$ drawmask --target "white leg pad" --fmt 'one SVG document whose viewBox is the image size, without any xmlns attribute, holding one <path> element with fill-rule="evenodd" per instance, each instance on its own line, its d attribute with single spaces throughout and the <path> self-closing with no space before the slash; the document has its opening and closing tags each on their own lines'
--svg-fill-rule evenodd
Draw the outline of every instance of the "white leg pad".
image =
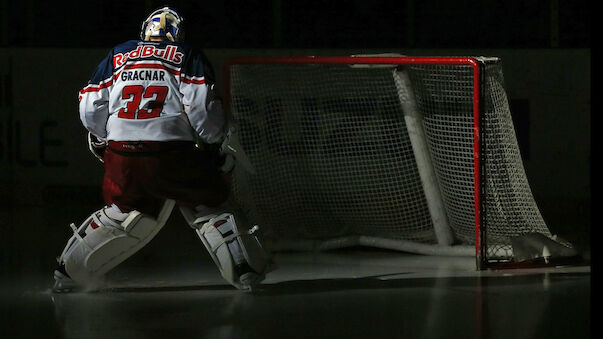
<svg viewBox="0 0 603 339">
<path fill-rule="evenodd" d="M 65 264 L 65 270 L 76 283 L 88 286 L 94 285 L 102 280 L 103 275 L 132 255 L 148 243 L 159 231 L 165 224 L 175 204 L 174 200 L 166 200 L 157 218 L 135 211 L 127 213 L 117 213 L 109 207 L 104 208 L 94 213 L 77 229 L 72 223 L 74 234 L 69 240 L 58 262 Z"/>
<path fill-rule="evenodd" d="M 260 229 L 256 225 L 250 230 L 245 232 L 238 229 L 233 215 L 229 213 L 224 213 L 211 219 L 196 230 L 199 237 L 218 267 L 224 279 L 239 289 L 246 290 L 251 290 L 265 278 L 265 274 L 270 270 L 271 260 L 259 241 L 256 232 Z"/>
</svg>

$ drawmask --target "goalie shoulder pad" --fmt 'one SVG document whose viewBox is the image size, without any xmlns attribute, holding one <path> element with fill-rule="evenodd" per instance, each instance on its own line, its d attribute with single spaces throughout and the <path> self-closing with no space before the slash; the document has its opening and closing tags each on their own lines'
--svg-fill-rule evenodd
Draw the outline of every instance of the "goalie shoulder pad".
<svg viewBox="0 0 603 339">
<path fill-rule="evenodd" d="M 259 228 L 257 225 L 252 228 L 248 231 L 241 231 L 237 225 L 233 214 L 229 213 L 224 213 L 211 219 L 200 228 L 196 230 L 201 240 L 219 269 L 224 279 L 239 289 L 246 290 L 251 290 L 265 278 L 265 274 L 269 272 L 271 268 L 271 261 L 267 253 L 262 246 L 257 235 Z"/>
</svg>

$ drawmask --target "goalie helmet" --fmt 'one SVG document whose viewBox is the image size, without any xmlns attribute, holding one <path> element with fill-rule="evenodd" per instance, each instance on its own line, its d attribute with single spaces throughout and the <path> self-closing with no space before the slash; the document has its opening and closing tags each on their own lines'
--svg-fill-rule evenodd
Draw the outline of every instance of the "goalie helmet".
<svg viewBox="0 0 603 339">
<path fill-rule="evenodd" d="M 151 13 L 143 23 L 141 27 L 140 40 L 149 41 L 151 37 L 159 37 L 166 38 L 171 41 L 182 41 L 184 33 L 182 28 L 183 18 L 174 10 L 168 7 L 164 7 Z"/>
</svg>

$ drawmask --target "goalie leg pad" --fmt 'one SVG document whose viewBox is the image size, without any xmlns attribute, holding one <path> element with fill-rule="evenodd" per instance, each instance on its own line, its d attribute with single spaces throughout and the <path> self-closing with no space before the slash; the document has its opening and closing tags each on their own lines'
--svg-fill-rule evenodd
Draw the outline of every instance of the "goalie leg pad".
<svg viewBox="0 0 603 339">
<path fill-rule="evenodd" d="M 114 206 L 104 208 L 94 213 L 77 229 L 73 223 L 71 226 L 75 234 L 70 238 L 58 261 L 65 266 L 65 272 L 78 284 L 86 286 L 94 286 L 102 280 L 103 275 L 139 250 L 151 240 L 165 224 L 175 204 L 174 200 L 166 200 L 157 218 L 142 213 L 138 211 L 132 211 L 128 213 L 122 213 Z"/>
<path fill-rule="evenodd" d="M 223 213 L 211 219 L 196 230 L 199 237 L 218 267 L 224 279 L 237 288 L 244 290 L 251 290 L 265 278 L 265 274 L 270 270 L 271 261 L 268 255 L 262 246 L 257 236 L 258 226 L 255 226 L 250 230 L 246 232 L 239 229 L 232 213 Z"/>
</svg>

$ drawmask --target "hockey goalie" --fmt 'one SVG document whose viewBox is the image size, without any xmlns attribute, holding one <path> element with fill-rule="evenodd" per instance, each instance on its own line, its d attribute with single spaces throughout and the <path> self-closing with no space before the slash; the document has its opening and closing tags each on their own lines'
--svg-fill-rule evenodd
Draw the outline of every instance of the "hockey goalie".
<svg viewBox="0 0 603 339">
<path fill-rule="evenodd" d="M 165 7 L 152 12 L 141 26 L 140 39 L 125 42 L 114 47 L 98 66 L 87 85 L 79 93 L 80 119 L 87 130 L 90 151 L 104 164 L 103 195 L 106 206 L 93 213 L 79 226 L 71 225 L 73 232 L 58 260 L 59 264 L 54 273 L 56 293 L 76 288 L 91 289 L 102 288 L 105 274 L 146 245 L 163 227 L 176 205 L 216 263 L 224 279 L 238 289 L 251 290 L 263 280 L 270 267 L 270 259 L 259 241 L 258 226 L 248 229 L 237 223 L 232 208 L 228 206 L 229 186 L 225 177 L 234 164 L 246 163 L 241 150 L 229 132 L 215 88 L 212 68 L 204 55 L 183 43 L 183 19 L 171 8 Z"/>
</svg>

